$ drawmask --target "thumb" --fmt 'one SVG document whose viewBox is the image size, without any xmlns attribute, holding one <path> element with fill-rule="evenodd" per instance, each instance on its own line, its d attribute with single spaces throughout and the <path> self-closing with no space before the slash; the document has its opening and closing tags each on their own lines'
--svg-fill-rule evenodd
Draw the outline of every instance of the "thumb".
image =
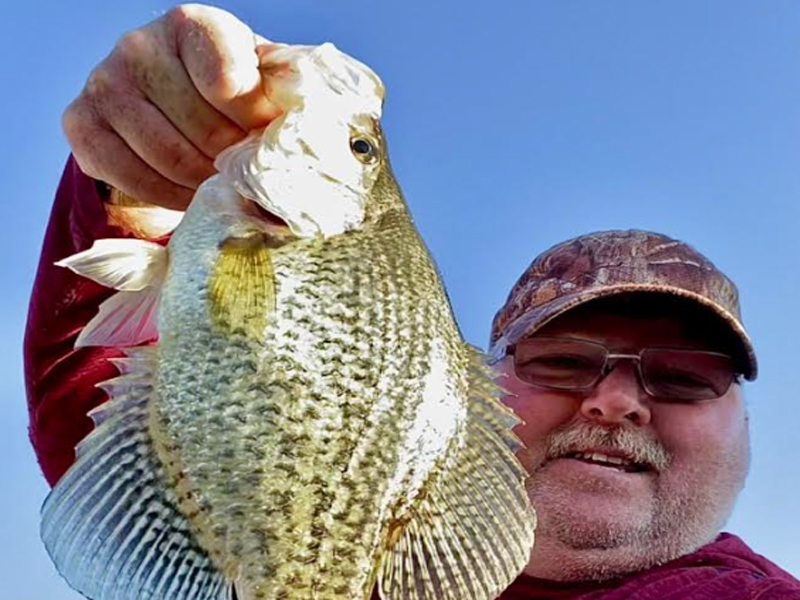
<svg viewBox="0 0 800 600">
<path fill-rule="evenodd" d="M 245 130 L 263 127 L 280 114 L 280 110 L 271 102 L 264 91 L 259 65 L 258 47 L 270 44 L 268 40 L 256 34 L 244 23 L 227 11 L 207 6 L 191 5 L 183 8 L 189 13 L 177 32 L 178 50 L 187 71 L 199 93 L 215 108 Z"/>
</svg>

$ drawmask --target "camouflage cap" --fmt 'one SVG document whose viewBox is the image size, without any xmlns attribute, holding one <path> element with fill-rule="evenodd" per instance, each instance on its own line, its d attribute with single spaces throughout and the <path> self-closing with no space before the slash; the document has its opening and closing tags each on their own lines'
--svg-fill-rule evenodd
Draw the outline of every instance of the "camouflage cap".
<svg viewBox="0 0 800 600">
<path fill-rule="evenodd" d="M 689 245 L 660 234 L 638 230 L 602 231 L 581 236 L 557 245 L 538 256 L 525 271 L 512 289 L 504 305 L 494 317 L 491 334 L 491 354 L 498 359 L 505 354 L 506 348 L 568 310 L 591 300 L 628 292 L 653 292 L 669 294 L 693 300 L 717 314 L 731 329 L 739 343 L 741 370 L 747 380 L 754 380 L 758 372 L 754 348 L 741 320 L 737 288 L 714 264 Z"/>
</svg>

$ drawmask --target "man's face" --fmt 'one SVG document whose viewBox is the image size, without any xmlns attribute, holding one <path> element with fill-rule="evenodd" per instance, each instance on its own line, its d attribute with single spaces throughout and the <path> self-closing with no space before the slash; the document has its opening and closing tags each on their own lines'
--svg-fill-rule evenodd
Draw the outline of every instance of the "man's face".
<svg viewBox="0 0 800 600">
<path fill-rule="evenodd" d="M 539 518 L 535 547 L 526 573 L 539 577 L 560 580 L 608 579 L 632 572 L 684 555 L 711 541 L 723 526 L 743 485 L 749 462 L 747 418 L 739 385 L 734 383 L 723 397 L 698 403 L 667 403 L 648 396 L 639 383 L 633 361 L 623 360 L 590 392 L 566 392 L 537 388 L 515 378 L 512 356 L 500 362 L 501 385 L 511 393 L 504 400 L 525 422 L 515 430 L 526 447 L 518 456 L 531 474 L 528 484 L 529 496 Z M 637 354 L 643 347 L 662 346 L 723 351 L 701 319 L 689 319 L 679 312 L 629 310 L 606 303 L 590 303 L 566 313 L 534 334 L 580 338 L 603 343 L 614 353 Z M 575 450 L 625 457 L 648 457 L 646 469 L 597 464 L 587 456 L 574 456 Z"/>
</svg>

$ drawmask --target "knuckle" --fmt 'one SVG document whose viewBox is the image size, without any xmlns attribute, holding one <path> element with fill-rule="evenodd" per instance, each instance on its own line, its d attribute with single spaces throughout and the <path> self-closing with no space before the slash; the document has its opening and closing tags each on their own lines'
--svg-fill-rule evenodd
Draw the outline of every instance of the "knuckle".
<svg viewBox="0 0 800 600">
<path fill-rule="evenodd" d="M 234 143 L 239 141 L 245 137 L 246 133 L 241 129 L 230 127 L 215 127 L 207 130 L 203 136 L 200 143 L 200 147 L 209 151 L 215 156 L 220 152 Z"/>
<path fill-rule="evenodd" d="M 169 159 L 169 172 L 174 173 L 177 179 L 185 181 L 195 186 L 199 185 L 207 176 L 205 167 L 198 157 L 190 153 L 183 152 L 175 150 L 171 153 Z"/>
<path fill-rule="evenodd" d="M 97 137 L 102 133 L 96 113 L 79 97 L 67 107 L 62 115 L 62 128 L 74 153 L 86 156 L 94 153 Z"/>
<path fill-rule="evenodd" d="M 169 172 L 182 175 L 187 176 L 191 173 L 192 166 L 190 161 L 186 155 L 176 151 L 170 153 L 168 160 L 168 168 Z"/>
<path fill-rule="evenodd" d="M 171 25 L 178 28 L 189 27 L 203 20 L 209 9 L 201 4 L 188 3 L 176 6 L 169 10 L 165 16 L 166 21 Z"/>
<path fill-rule="evenodd" d="M 81 171 L 86 175 L 91 178 L 100 180 L 104 179 L 102 174 L 90 157 L 79 153 L 73 153 L 74 157 Z"/>
<path fill-rule="evenodd" d="M 111 151 L 110 138 L 113 134 L 103 125 L 95 111 L 79 97 L 68 106 L 62 115 L 62 126 L 73 155 L 78 165 L 83 172 L 90 177 L 107 181 L 110 175 L 109 168 L 113 155 Z"/>
<path fill-rule="evenodd" d="M 107 61 L 104 61 L 92 71 L 87 79 L 82 95 L 90 99 L 94 99 L 105 96 L 113 91 L 115 87 L 114 83 L 115 77 L 113 70 L 107 67 Z"/>
<path fill-rule="evenodd" d="M 99 162 L 95 146 L 90 144 L 88 145 L 84 144 L 79 147 L 73 147 L 73 155 L 81 171 L 91 178 L 98 179 L 104 179 L 104 175 L 103 170 Z"/>
<path fill-rule="evenodd" d="M 80 98 L 72 102 L 63 112 L 61 122 L 63 130 L 70 142 L 79 137 L 80 131 L 85 127 L 87 120 L 85 113 L 81 110 L 80 105 L 81 101 Z"/>
<path fill-rule="evenodd" d="M 141 59 L 151 46 L 150 37 L 144 29 L 137 29 L 124 33 L 118 40 L 112 54 L 126 62 L 135 62 Z"/>
<path fill-rule="evenodd" d="M 200 4 L 188 3 L 179 5 L 171 9 L 164 17 L 168 26 L 179 40 L 191 39 L 196 36 L 203 37 L 214 37 L 222 34 L 229 35 L 239 35 L 250 29 L 233 14 L 221 8 Z"/>
</svg>

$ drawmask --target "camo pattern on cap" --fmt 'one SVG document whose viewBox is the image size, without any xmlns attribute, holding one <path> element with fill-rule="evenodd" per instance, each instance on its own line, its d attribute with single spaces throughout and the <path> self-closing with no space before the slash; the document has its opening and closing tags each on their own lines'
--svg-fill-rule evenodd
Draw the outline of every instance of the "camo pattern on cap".
<svg viewBox="0 0 800 600">
<path fill-rule="evenodd" d="M 742 344 L 744 376 L 749 380 L 756 379 L 757 365 L 754 350 L 742 323 L 737 287 L 709 260 L 689 245 L 661 234 L 637 230 L 605 231 L 584 235 L 557 245 L 537 257 L 525 271 L 512 289 L 504 305 L 494 317 L 491 334 L 492 354 L 498 358 L 504 354 L 505 348 L 569 309 L 590 300 L 620 293 L 637 291 L 667 293 L 692 299 L 716 312 L 733 330 Z"/>
</svg>

